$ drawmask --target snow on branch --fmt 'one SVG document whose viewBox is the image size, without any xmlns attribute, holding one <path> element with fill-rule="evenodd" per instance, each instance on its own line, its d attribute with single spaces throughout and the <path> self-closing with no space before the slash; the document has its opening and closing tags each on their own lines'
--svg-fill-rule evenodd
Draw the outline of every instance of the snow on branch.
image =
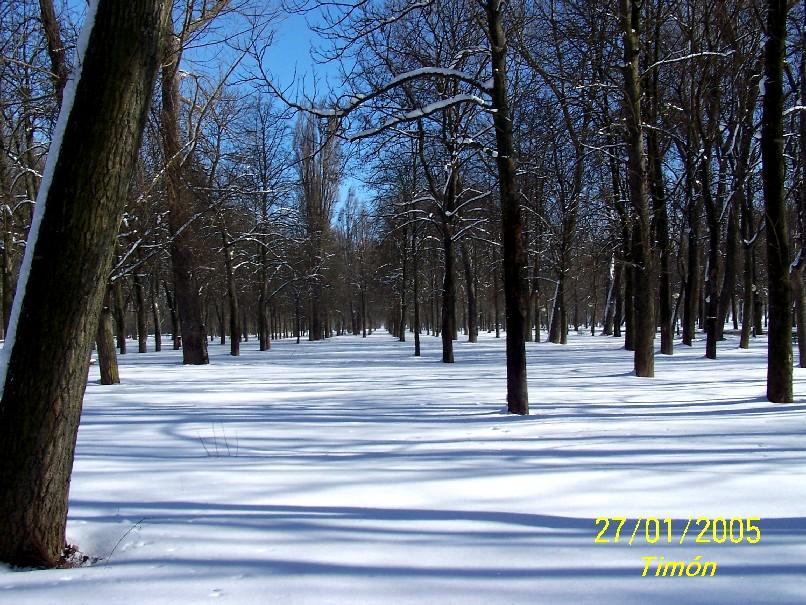
<svg viewBox="0 0 806 605">
<path fill-rule="evenodd" d="M 723 52 L 713 51 L 704 51 L 696 53 L 692 53 L 684 56 L 660 60 L 648 66 L 643 72 L 646 73 L 653 69 L 662 65 L 686 61 L 707 56 L 720 57 L 724 58 L 733 55 L 735 51 L 733 50 Z"/>
<path fill-rule="evenodd" d="M 475 95 L 467 94 L 461 94 L 449 98 L 438 101 L 422 107 L 407 111 L 385 121 L 381 125 L 360 131 L 347 137 L 349 141 L 354 141 L 372 136 L 402 123 L 416 120 L 430 115 L 458 104 L 467 103 L 474 103 L 488 111 L 492 109 L 491 105 L 483 99 Z"/>
</svg>

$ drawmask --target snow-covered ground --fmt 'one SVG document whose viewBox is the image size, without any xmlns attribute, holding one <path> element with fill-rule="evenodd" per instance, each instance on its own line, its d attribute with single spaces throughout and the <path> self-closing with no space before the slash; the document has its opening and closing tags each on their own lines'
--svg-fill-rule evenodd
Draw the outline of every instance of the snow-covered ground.
<svg viewBox="0 0 806 605">
<path fill-rule="evenodd" d="M 177 351 L 121 357 L 122 386 L 100 386 L 96 366 L 91 370 L 72 481 L 68 538 L 99 561 L 79 569 L 21 572 L 0 568 L 0 604 L 229 603 L 238 604 L 435 604 L 806 603 L 806 372 L 795 369 L 796 404 L 776 405 L 764 401 L 765 339 L 756 340 L 749 351 L 739 350 L 734 336 L 720 346 L 718 362 L 704 360 L 702 341 L 692 349 L 678 346 L 674 358 L 657 356 L 655 380 L 631 377 L 632 359 L 617 339 L 571 334 L 569 345 L 528 344 L 532 417 L 524 418 L 502 414 L 505 384 L 503 343 L 483 333 L 480 344 L 457 343 L 456 365 L 439 364 L 439 339 L 423 336 L 424 357 L 413 358 L 412 346 L 379 332 L 364 340 L 350 336 L 319 343 L 278 341 L 270 352 L 258 353 L 254 340 L 243 344 L 241 358 L 229 358 L 227 346 L 211 345 L 210 367 L 182 367 Z M 688 518 L 697 517 L 761 517 L 759 544 L 693 544 L 693 532 L 682 546 L 677 543 Z M 672 517 L 673 543 L 646 544 L 641 528 L 634 544 L 595 544 L 595 517 Z M 655 565 L 642 577 L 645 555 L 690 562 L 698 555 L 719 565 L 715 577 L 654 577 Z"/>
</svg>

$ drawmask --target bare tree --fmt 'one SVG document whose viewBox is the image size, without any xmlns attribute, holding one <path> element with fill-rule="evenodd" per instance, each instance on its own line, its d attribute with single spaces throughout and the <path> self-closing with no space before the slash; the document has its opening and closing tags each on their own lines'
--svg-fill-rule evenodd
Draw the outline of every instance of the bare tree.
<svg viewBox="0 0 806 605">
<path fill-rule="evenodd" d="M 0 465 L 0 481 L 4 487 L 0 499 L 0 560 L 19 566 L 55 566 L 64 551 L 68 488 L 89 358 L 112 259 L 114 239 L 133 169 L 158 65 L 158 33 L 166 13 L 161 0 L 134 0 L 124 3 L 102 0 L 92 3 L 85 28 L 86 51 L 73 90 L 65 92 L 65 102 L 38 199 L 36 223 L 26 255 L 25 266 L 4 351 L 4 387 L 0 404 L 0 434 L 6 450 Z"/>
</svg>

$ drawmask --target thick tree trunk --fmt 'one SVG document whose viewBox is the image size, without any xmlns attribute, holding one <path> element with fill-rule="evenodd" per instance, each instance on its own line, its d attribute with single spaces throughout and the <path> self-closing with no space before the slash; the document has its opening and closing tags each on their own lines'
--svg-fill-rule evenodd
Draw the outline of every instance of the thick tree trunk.
<svg viewBox="0 0 806 605">
<path fill-rule="evenodd" d="M 620 0 L 620 15 L 624 44 L 624 113 L 627 135 L 628 179 L 629 195 L 635 216 L 633 249 L 634 273 L 635 339 L 634 369 L 638 377 L 654 377 L 654 342 L 655 332 L 654 291 L 652 275 L 652 252 L 647 187 L 647 179 L 642 130 L 641 97 L 641 85 L 639 65 L 640 31 L 640 3 L 635 0 Z"/>
<path fill-rule="evenodd" d="M 161 130 L 166 166 L 165 190 L 169 212 L 169 229 L 171 233 L 170 253 L 174 280 L 174 301 L 180 318 L 181 340 L 184 364 L 200 365 L 209 363 L 207 348 L 207 337 L 200 298 L 194 276 L 195 262 L 192 246 L 192 230 L 188 224 L 191 219 L 190 199 L 184 187 L 180 157 L 181 151 L 181 141 L 179 124 L 180 116 L 179 67 L 181 56 L 181 46 L 178 37 L 173 34 L 172 24 L 167 23 L 164 32 L 164 52 L 161 79 Z"/>
<path fill-rule="evenodd" d="M 37 210 L 42 221 L 26 252 L 27 281 L 21 281 L 12 317 L 11 334 L 3 351 L 5 375 L 0 411 L 0 441 L 3 445 L 0 475 L 0 560 L 14 565 L 51 567 L 58 564 L 64 549 L 69 482 L 92 342 L 96 336 L 100 311 L 113 256 L 115 239 L 138 151 L 158 62 L 158 35 L 164 13 L 161 0 L 134 0 L 124 3 L 104 0 L 90 6 L 90 13 L 98 8 L 94 19 L 86 18 L 92 28 L 72 106 L 68 92 L 46 167 Z"/>
<path fill-rule="evenodd" d="M 528 289 L 524 282 L 524 273 L 527 262 L 523 241 L 521 212 L 517 189 L 512 124 L 508 97 L 506 53 L 507 45 L 502 13 L 503 5 L 497 0 L 486 0 L 485 5 L 492 62 L 493 84 L 491 95 L 494 109 L 493 120 L 496 133 L 497 157 L 502 218 L 502 238 L 504 253 L 504 287 L 507 330 L 506 346 L 507 368 L 507 403 L 509 412 L 524 415 L 529 413 L 526 365 L 525 330 L 527 295 Z"/>
<path fill-rule="evenodd" d="M 793 402 L 792 369 L 792 316 L 791 305 L 792 295 L 789 274 L 789 238 L 784 186 L 785 178 L 783 127 L 783 67 L 785 51 L 787 10 L 787 0 L 767 0 L 767 40 L 764 51 L 764 71 L 765 89 L 763 101 L 761 144 L 762 166 L 762 178 L 765 202 L 767 234 L 767 257 L 769 324 L 767 385 L 767 399 L 772 402 Z"/>
</svg>

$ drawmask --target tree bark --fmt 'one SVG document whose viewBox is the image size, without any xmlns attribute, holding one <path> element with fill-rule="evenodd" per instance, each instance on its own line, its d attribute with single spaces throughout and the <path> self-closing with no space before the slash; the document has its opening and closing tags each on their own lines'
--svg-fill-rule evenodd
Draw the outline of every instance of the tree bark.
<svg viewBox="0 0 806 605">
<path fill-rule="evenodd" d="M 148 329 L 147 314 L 142 279 L 138 273 L 134 273 L 133 278 L 134 289 L 135 291 L 137 323 L 138 341 L 138 353 L 147 353 L 147 343 Z"/>
<path fill-rule="evenodd" d="M 761 143 L 762 167 L 762 178 L 765 202 L 767 234 L 767 265 L 769 296 L 768 300 L 769 318 L 767 389 L 767 399 L 772 402 L 793 402 L 792 369 L 792 315 L 791 304 L 792 296 L 789 272 L 789 238 L 784 186 L 785 171 L 783 129 L 783 67 L 785 51 L 786 23 L 788 8 L 786 0 L 767 0 L 767 40 L 764 51 L 764 69 L 765 89 L 763 103 Z"/>
<path fill-rule="evenodd" d="M 191 230 L 188 226 L 191 216 L 188 196 L 183 184 L 182 165 L 180 161 L 181 141 L 179 124 L 180 114 L 179 67 L 181 56 L 181 46 L 179 38 L 174 34 L 171 23 L 165 23 L 161 83 L 161 130 L 166 167 L 165 191 L 169 212 L 169 228 L 171 235 L 170 252 L 174 282 L 174 303 L 177 307 L 180 321 L 181 341 L 184 364 L 201 365 L 209 363 L 207 348 L 207 335 L 203 319 L 202 306 L 194 275 L 195 263 L 191 240 Z"/>
<path fill-rule="evenodd" d="M 121 355 L 126 354 L 127 350 L 126 333 L 125 325 L 126 313 L 121 282 L 119 279 L 114 281 L 113 292 L 114 314 L 116 335 L 117 347 Z"/>
<path fill-rule="evenodd" d="M 14 336 L 6 341 L 4 386 L 0 408 L 0 437 L 4 450 L 0 463 L 0 560 L 14 565 L 41 567 L 57 566 L 64 550 L 69 482 L 92 342 L 96 335 L 103 297 L 112 263 L 115 240 L 136 159 L 158 64 L 159 30 L 166 14 L 162 0 L 99 1 L 90 6 L 90 14 L 98 6 L 94 20 L 88 17 L 89 41 L 71 109 L 68 93 L 54 141 L 63 130 L 61 146 L 54 142 L 45 170 L 45 185 L 40 190 L 38 209 L 42 221 L 26 252 L 27 282 L 20 284 L 11 325 Z"/>
<path fill-rule="evenodd" d="M 241 328 L 239 322 L 239 311 L 238 296 L 231 256 L 232 250 L 228 241 L 226 230 L 222 227 L 221 233 L 222 241 L 222 252 L 224 260 L 227 289 L 227 295 L 229 310 L 230 356 L 240 356 L 240 348 Z"/>
<path fill-rule="evenodd" d="M 413 290 L 413 309 L 414 351 L 414 356 L 421 356 L 421 348 L 420 335 L 421 327 L 420 323 L 419 286 L 419 268 L 418 259 L 417 236 L 417 231 L 415 227 L 412 231 L 412 240 L 411 244 L 412 254 Z"/>
<path fill-rule="evenodd" d="M 157 268 L 154 275 L 151 291 L 151 308 L 154 331 L 155 349 L 156 353 L 162 351 L 162 343 L 161 320 L 158 301 L 159 295 L 159 269 Z"/>
<path fill-rule="evenodd" d="M 51 64 L 51 76 L 58 105 L 62 104 L 64 88 L 68 77 L 68 72 L 65 60 L 65 50 L 61 35 L 60 26 L 54 8 L 52 0 L 39 0 L 40 10 L 40 15 L 48 48 L 48 52 Z"/>
<path fill-rule="evenodd" d="M 654 290 L 652 276 L 652 252 L 647 187 L 647 175 L 642 132 L 641 95 L 641 83 L 639 65 L 640 43 L 640 3 L 635 0 L 620 0 L 620 17 L 624 42 L 624 113 L 627 133 L 628 181 L 629 195 L 635 215 L 633 242 L 634 258 L 635 349 L 634 366 L 636 377 L 654 377 L 654 343 L 655 331 Z"/>
<path fill-rule="evenodd" d="M 106 385 L 119 384 L 120 380 L 113 334 L 113 315 L 110 306 L 110 293 L 108 289 L 100 315 L 96 336 L 98 364 L 99 364 L 101 384 Z"/>
<path fill-rule="evenodd" d="M 467 314 L 468 342 L 475 343 L 478 341 L 478 317 L 476 287 L 474 279 L 473 268 L 467 247 L 463 241 L 461 244 L 461 251 L 463 262 L 463 267 L 466 286 L 467 304 Z"/>
<path fill-rule="evenodd" d="M 443 280 L 441 320 L 442 363 L 454 363 L 453 346 L 453 338 L 456 320 L 455 313 L 455 272 L 454 267 L 455 257 L 454 244 L 450 230 L 446 226 L 443 236 L 444 271 Z"/>
<path fill-rule="evenodd" d="M 494 109 L 493 120 L 496 134 L 497 156 L 496 160 L 498 171 L 502 218 L 502 238 L 504 253 L 504 289 L 507 330 L 506 337 L 507 381 L 507 406 L 510 413 L 525 415 L 529 414 L 526 362 L 525 333 L 527 295 L 524 274 L 527 263 L 523 240 L 521 211 L 515 179 L 516 171 L 512 124 L 508 97 L 506 52 L 507 46 L 502 13 L 502 3 L 496 0 L 486 0 L 485 5 L 492 63 L 493 84 L 491 94 Z"/>
</svg>

